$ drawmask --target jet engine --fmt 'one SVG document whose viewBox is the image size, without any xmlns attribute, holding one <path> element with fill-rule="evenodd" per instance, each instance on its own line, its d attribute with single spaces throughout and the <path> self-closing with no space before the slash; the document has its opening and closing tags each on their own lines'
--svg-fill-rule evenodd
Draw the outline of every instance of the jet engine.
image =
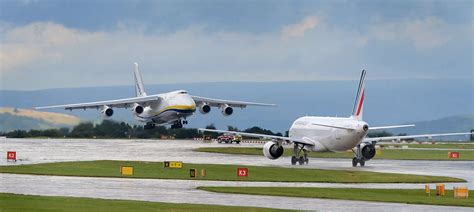
<svg viewBox="0 0 474 212">
<path fill-rule="evenodd" d="M 140 104 L 135 104 L 135 105 L 132 110 L 135 114 L 139 114 L 143 113 L 144 109 L 143 106 L 139 105 Z"/>
<path fill-rule="evenodd" d="M 233 112 L 233 108 L 229 106 L 226 104 L 221 106 L 221 111 L 224 116 L 228 116 L 232 114 Z"/>
<path fill-rule="evenodd" d="M 209 105 L 205 103 L 204 103 L 200 105 L 199 110 L 201 114 L 206 114 L 210 112 L 211 110 L 211 109 L 210 105 Z"/>
<path fill-rule="evenodd" d="M 272 160 L 277 159 L 282 156 L 284 151 L 283 146 L 277 144 L 277 143 L 271 141 L 266 143 L 265 144 L 263 147 L 263 153 L 267 158 L 272 159 Z"/>
<path fill-rule="evenodd" d="M 103 116 L 103 117 L 108 118 L 112 116 L 114 112 L 113 109 L 107 106 L 103 106 L 101 112 Z"/>
<path fill-rule="evenodd" d="M 376 154 L 376 150 L 374 145 L 369 143 L 362 143 L 361 146 L 361 153 L 363 157 L 367 160 L 368 160 L 372 159 L 375 155 Z"/>
</svg>

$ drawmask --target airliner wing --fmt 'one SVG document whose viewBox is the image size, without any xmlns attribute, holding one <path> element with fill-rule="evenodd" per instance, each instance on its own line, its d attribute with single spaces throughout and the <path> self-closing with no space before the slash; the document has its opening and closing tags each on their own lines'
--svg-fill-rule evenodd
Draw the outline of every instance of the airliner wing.
<svg viewBox="0 0 474 212">
<path fill-rule="evenodd" d="M 196 96 L 191 96 L 196 103 L 197 104 L 205 103 L 211 106 L 218 107 L 226 104 L 231 107 L 237 107 L 244 108 L 247 106 L 276 106 L 276 104 L 257 103 L 253 102 L 236 101 L 230 100 L 216 99 L 204 97 Z"/>
<path fill-rule="evenodd" d="M 231 131 L 218 130 L 208 129 L 204 129 L 200 128 L 199 131 L 213 132 L 220 133 L 225 133 L 229 134 L 240 135 L 249 137 L 260 138 L 267 138 L 279 140 L 286 140 L 292 142 L 304 144 L 313 146 L 315 144 L 311 142 L 303 139 L 280 136 L 277 136 L 261 134 L 250 133 Z"/>
<path fill-rule="evenodd" d="M 371 142 L 376 141 L 374 142 L 384 141 L 399 140 L 403 139 L 422 138 L 427 138 L 443 136 L 447 136 L 464 135 L 469 135 L 474 133 L 446 133 L 444 134 L 428 134 L 416 135 L 398 136 L 379 137 L 375 138 L 364 138 L 363 142 Z"/>
<path fill-rule="evenodd" d="M 50 106 L 39 107 L 35 107 L 35 109 L 43 109 L 62 108 L 66 110 L 84 109 L 98 109 L 103 106 L 113 107 L 118 108 L 124 108 L 131 107 L 136 103 L 145 104 L 149 102 L 156 101 L 160 101 L 161 97 L 157 95 L 152 95 L 150 96 L 136 97 L 120 99 L 103 101 L 92 102 L 84 103 L 70 104 Z"/>
</svg>

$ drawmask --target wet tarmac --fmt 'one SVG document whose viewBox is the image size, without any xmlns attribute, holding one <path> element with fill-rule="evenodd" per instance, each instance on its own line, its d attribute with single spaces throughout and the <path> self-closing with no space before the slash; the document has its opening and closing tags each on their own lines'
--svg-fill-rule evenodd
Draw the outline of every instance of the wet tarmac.
<svg viewBox="0 0 474 212">
<path fill-rule="evenodd" d="M 382 188 L 423 188 L 424 184 L 345 184 L 321 183 L 233 182 L 180 180 L 160 180 L 68 177 L 0 174 L 0 192 L 6 192 L 24 194 L 87 197 L 114 199 L 124 199 L 182 203 L 194 203 L 228 205 L 238 205 L 292 209 L 330 211 L 348 210 L 363 211 L 407 211 L 420 210 L 424 211 L 469 210 L 469 208 L 420 205 L 413 205 L 394 203 L 383 203 L 356 201 L 279 197 L 212 193 L 194 189 L 199 186 L 274 186 L 327 187 Z M 419 174 L 448 176 L 466 179 L 468 183 L 454 184 L 446 184 L 447 189 L 451 189 L 453 185 L 466 185 L 474 189 L 473 161 L 420 161 L 398 160 L 370 160 L 365 167 L 352 167 L 349 159 L 329 159 L 311 158 L 309 166 L 290 166 L 288 157 L 270 161 L 263 156 L 247 156 L 196 152 L 192 150 L 199 147 L 248 146 L 261 146 L 261 144 L 226 144 L 206 143 L 196 141 L 110 140 L 76 140 L 44 139 L 0 139 L 0 152 L 16 151 L 19 162 L 6 162 L 6 153 L 0 159 L 0 165 L 11 165 L 43 163 L 65 161 L 116 160 L 132 160 L 153 161 L 178 160 L 188 163 L 203 163 L 271 166 L 358 170 L 381 172 Z"/>
</svg>

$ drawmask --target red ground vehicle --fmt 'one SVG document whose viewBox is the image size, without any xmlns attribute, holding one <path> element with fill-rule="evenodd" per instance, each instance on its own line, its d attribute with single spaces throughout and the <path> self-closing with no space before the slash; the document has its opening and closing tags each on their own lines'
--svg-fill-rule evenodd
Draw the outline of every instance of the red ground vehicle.
<svg viewBox="0 0 474 212">
<path fill-rule="evenodd" d="M 238 136 L 228 135 L 222 135 L 217 138 L 218 143 L 231 143 L 235 142 L 235 143 L 239 144 L 241 140 Z"/>
</svg>

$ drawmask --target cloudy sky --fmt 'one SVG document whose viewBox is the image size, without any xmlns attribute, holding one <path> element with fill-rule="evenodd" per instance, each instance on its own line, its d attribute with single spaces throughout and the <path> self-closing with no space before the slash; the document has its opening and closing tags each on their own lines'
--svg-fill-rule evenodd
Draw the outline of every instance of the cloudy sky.
<svg viewBox="0 0 474 212">
<path fill-rule="evenodd" d="M 42 1 L 32 0 L 12 1 L 0 1 L 0 89 L 17 90 L 29 90 L 64 87 L 131 85 L 133 62 L 139 61 L 146 84 L 230 81 L 281 81 L 357 79 L 361 69 L 369 69 L 369 79 L 406 78 L 473 78 L 473 30 L 472 1 L 451 0 L 441 1 L 268 1 L 159 1 L 123 0 Z"/>
</svg>

